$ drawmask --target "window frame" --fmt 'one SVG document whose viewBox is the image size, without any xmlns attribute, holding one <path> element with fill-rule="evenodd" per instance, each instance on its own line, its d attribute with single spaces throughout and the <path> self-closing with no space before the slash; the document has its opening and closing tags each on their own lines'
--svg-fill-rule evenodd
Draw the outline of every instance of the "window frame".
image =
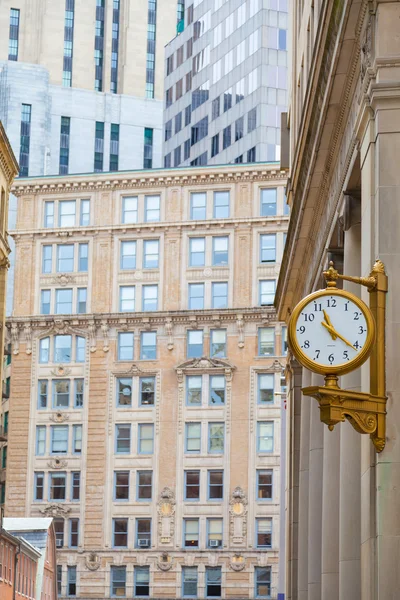
<svg viewBox="0 0 400 600">
<path fill-rule="evenodd" d="M 201 421 L 190 421 L 185 423 L 185 454 L 201 454 L 202 438 L 201 440 L 202 429 L 202 425 Z M 199 426 L 199 437 L 189 437 L 188 435 L 190 428 L 193 425 Z M 190 440 L 199 440 L 199 449 L 193 450 L 188 449 L 188 441 Z"/>
</svg>

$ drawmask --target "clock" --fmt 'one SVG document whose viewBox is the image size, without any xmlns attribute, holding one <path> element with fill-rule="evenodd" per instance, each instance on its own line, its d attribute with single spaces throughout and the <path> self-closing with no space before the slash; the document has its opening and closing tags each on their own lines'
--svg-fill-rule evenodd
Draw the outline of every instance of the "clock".
<svg viewBox="0 0 400 600">
<path fill-rule="evenodd" d="M 375 339 L 375 323 L 372 313 L 365 303 L 353 294 L 349 292 L 335 288 L 328 288 L 310 294 L 297 304 L 292 313 L 288 327 L 288 343 L 294 355 L 301 364 L 311 371 L 324 375 L 341 375 L 356 369 L 367 360 L 371 352 Z"/>
</svg>

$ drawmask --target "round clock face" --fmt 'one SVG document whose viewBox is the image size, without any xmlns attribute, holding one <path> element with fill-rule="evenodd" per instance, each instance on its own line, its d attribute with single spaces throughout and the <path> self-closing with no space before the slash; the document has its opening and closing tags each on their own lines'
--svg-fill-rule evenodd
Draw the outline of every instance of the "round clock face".
<svg viewBox="0 0 400 600">
<path fill-rule="evenodd" d="M 352 294 L 342 290 L 329 289 L 316 292 L 308 296 L 297 305 L 292 314 L 289 326 L 289 343 L 297 359 L 310 370 L 324 374 L 334 373 L 341 374 L 353 370 L 362 364 L 368 357 L 371 350 L 375 335 L 375 330 L 373 318 L 369 309 L 362 301 Z"/>
</svg>

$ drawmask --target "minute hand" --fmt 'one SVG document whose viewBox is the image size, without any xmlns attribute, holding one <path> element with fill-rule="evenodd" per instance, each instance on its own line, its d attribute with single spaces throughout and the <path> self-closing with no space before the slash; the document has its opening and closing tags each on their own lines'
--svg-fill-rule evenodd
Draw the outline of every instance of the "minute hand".
<svg viewBox="0 0 400 600">
<path fill-rule="evenodd" d="M 320 323 L 331 333 L 333 333 L 350 347 L 354 349 L 355 350 L 357 350 L 347 339 L 336 331 L 334 327 L 327 324 L 323 321 Z"/>
</svg>

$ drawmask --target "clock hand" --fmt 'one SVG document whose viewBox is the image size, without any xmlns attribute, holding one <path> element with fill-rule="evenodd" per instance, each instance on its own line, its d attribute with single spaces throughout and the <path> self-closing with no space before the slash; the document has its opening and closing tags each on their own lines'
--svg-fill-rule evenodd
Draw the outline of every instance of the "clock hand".
<svg viewBox="0 0 400 600">
<path fill-rule="evenodd" d="M 337 337 L 341 339 L 347 345 L 351 347 L 355 350 L 357 350 L 347 339 L 336 331 L 333 327 L 328 325 L 327 325 L 324 321 L 320 323 L 327 329 L 333 338 L 334 340 Z M 332 336 L 335 335 L 335 338 Z"/>
<path fill-rule="evenodd" d="M 324 317 L 326 322 L 329 326 L 333 327 L 331 322 L 330 318 L 325 310 L 323 310 Z"/>
<path fill-rule="evenodd" d="M 323 310 L 325 321 L 322 321 L 321 324 L 327 328 L 333 340 L 336 340 L 337 336 L 336 336 L 331 322 L 330 319 L 325 310 Z"/>
</svg>

